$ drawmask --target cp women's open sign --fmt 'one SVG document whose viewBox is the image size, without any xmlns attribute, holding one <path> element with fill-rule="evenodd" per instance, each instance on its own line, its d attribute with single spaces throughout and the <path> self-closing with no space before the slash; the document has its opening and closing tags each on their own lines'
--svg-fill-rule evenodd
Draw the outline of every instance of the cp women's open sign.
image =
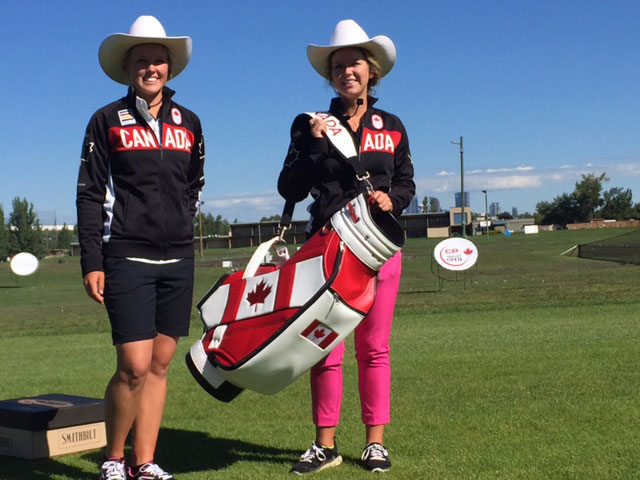
<svg viewBox="0 0 640 480">
<path fill-rule="evenodd" d="M 465 270 L 471 267 L 476 263 L 478 256 L 478 252 L 476 246 L 469 240 L 462 238 L 450 238 L 438 243 L 434 249 L 434 257 L 437 263 L 443 268 L 448 270 L 459 271 Z"/>
</svg>

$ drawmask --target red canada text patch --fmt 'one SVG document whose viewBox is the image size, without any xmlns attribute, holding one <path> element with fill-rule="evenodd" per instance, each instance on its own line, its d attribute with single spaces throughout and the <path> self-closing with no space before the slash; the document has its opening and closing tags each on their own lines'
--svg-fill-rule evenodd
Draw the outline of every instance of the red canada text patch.
<svg viewBox="0 0 640 480">
<path fill-rule="evenodd" d="M 362 153 L 371 152 L 381 152 L 393 154 L 401 139 L 402 135 L 401 132 L 384 130 L 374 131 L 364 127 L 363 129 L 361 149 Z"/>
<path fill-rule="evenodd" d="M 155 150 L 159 149 L 159 144 L 152 130 L 141 126 L 133 126 L 129 127 L 113 127 L 109 129 L 109 139 L 112 151 L 120 152 L 134 150 Z M 180 127 L 164 124 L 162 136 L 163 141 L 162 148 L 168 150 L 174 150 L 188 152 L 190 153 L 195 138 L 192 132 L 183 127 Z"/>
</svg>

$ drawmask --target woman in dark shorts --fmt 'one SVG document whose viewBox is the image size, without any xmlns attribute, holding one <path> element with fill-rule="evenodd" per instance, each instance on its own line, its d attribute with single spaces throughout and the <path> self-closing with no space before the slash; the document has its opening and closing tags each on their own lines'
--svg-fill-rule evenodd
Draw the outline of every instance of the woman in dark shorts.
<svg viewBox="0 0 640 480">
<path fill-rule="evenodd" d="M 117 357 L 116 371 L 105 391 L 105 410 L 107 445 L 99 479 L 122 480 L 136 478 L 171 480 L 175 478 L 153 462 L 166 397 L 168 368 L 176 349 L 179 337 L 188 335 L 193 289 L 193 220 L 200 191 L 203 185 L 204 143 L 199 119 L 195 114 L 172 100 L 174 92 L 164 85 L 185 68 L 191 56 L 192 40 L 188 37 L 168 37 L 159 21 L 152 16 L 141 16 L 133 24 L 128 34 L 113 34 L 105 39 L 99 50 L 100 64 L 107 75 L 116 82 L 130 86 L 126 96 L 99 109 L 92 117 L 86 130 L 79 175 L 77 194 L 78 227 L 84 285 L 90 297 L 107 308 Z M 131 431 L 131 455 L 125 466 L 124 453 L 125 441 Z"/>
</svg>

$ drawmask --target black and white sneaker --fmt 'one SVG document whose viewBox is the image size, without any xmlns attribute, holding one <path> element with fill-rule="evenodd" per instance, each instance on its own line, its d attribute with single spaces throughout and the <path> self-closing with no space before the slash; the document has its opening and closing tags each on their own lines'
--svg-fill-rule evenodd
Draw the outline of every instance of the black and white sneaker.
<svg viewBox="0 0 640 480">
<path fill-rule="evenodd" d="M 101 467 L 101 472 L 98 480 L 127 480 L 125 469 L 125 465 L 123 460 L 111 459 L 106 459 L 103 463 Z"/>
<path fill-rule="evenodd" d="M 128 480 L 176 480 L 172 475 L 165 471 L 156 464 L 152 462 L 150 462 L 142 465 L 135 474 L 131 468 L 128 469 Z"/>
<path fill-rule="evenodd" d="M 370 443 L 365 448 L 361 457 L 365 464 L 365 468 L 369 471 L 374 472 L 385 472 L 391 468 L 391 464 L 388 453 L 384 446 L 379 443 Z"/>
<path fill-rule="evenodd" d="M 320 446 L 314 441 L 311 446 L 301 457 L 300 461 L 293 466 L 291 473 L 299 475 L 307 475 L 327 468 L 339 466 L 342 462 L 342 457 L 339 455 L 337 445 L 334 441 L 334 448 L 324 448 Z"/>
</svg>

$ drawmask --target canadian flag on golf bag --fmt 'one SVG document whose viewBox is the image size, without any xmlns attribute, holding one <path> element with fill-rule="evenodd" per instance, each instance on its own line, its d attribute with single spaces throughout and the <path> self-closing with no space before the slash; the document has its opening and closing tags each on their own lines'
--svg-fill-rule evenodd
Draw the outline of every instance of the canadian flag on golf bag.
<svg viewBox="0 0 640 480">
<path fill-rule="evenodd" d="M 229 402 L 245 388 L 264 394 L 273 394 L 283 389 L 324 357 L 350 333 L 371 309 L 375 296 L 375 276 L 380 267 L 403 246 L 404 240 L 402 229 L 393 216 L 387 213 L 372 216 L 365 195 L 361 194 L 334 215 L 326 226 L 311 237 L 294 255 L 279 266 L 261 263 L 269 249 L 279 241 L 279 236 L 260 245 L 244 270 L 223 275 L 197 305 L 206 330 L 201 339 L 194 343 L 186 357 L 188 367 L 199 384 L 216 399 Z"/>
</svg>

